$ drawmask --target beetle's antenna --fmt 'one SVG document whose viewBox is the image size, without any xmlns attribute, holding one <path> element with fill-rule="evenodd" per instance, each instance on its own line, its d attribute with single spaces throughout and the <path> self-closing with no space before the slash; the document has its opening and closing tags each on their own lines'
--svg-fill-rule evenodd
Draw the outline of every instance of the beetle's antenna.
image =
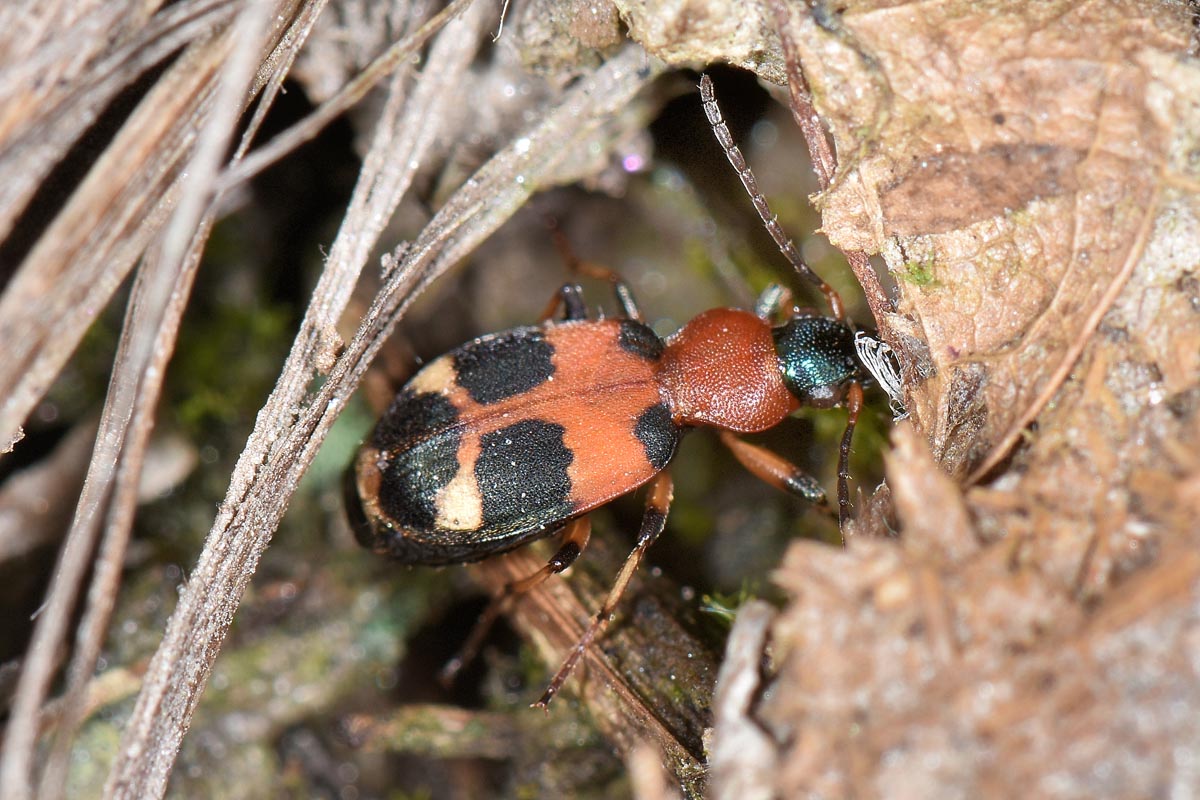
<svg viewBox="0 0 1200 800">
<path fill-rule="evenodd" d="M 782 229 L 758 186 L 757 181 L 724 120 L 716 100 L 712 82 L 707 74 L 702 74 L 699 88 L 705 113 L 712 129 L 728 160 L 738 175 L 766 229 L 795 270 L 818 288 L 826 297 L 834 317 L 844 323 L 848 322 L 842 301 L 837 292 L 807 265 L 791 240 Z M 844 531 L 850 513 L 849 490 L 849 457 L 853 434 L 862 405 L 863 395 L 861 381 L 855 380 L 847 384 L 846 403 L 849 412 L 839 451 L 838 468 L 838 507 L 839 529 Z"/>
<path fill-rule="evenodd" d="M 712 129 L 727 158 L 739 177 L 766 229 L 795 270 L 818 288 L 826 297 L 834 317 L 842 321 L 846 320 L 843 303 L 837 292 L 807 265 L 793 243 L 780 226 L 743 155 L 734 140 L 717 104 L 712 82 L 707 74 L 702 74 L 700 88 L 704 111 Z"/>
</svg>

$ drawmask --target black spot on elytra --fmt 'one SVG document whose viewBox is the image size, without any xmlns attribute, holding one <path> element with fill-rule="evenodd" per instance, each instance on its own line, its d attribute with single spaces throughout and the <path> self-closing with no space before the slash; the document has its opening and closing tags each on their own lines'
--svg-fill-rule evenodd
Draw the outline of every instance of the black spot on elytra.
<svg viewBox="0 0 1200 800">
<path fill-rule="evenodd" d="M 468 392 L 472 399 L 481 404 L 493 403 L 525 392 L 543 383 L 554 374 L 552 359 L 554 348 L 546 339 L 542 331 L 530 328 L 519 328 L 508 332 L 479 339 L 462 347 L 453 354 L 457 382 Z"/>
<path fill-rule="evenodd" d="M 383 472 L 379 493 L 380 508 L 395 525 L 405 530 L 426 531 L 433 529 L 436 516 L 435 500 L 437 492 L 451 481 L 459 468 L 457 455 L 462 435 L 456 430 L 447 430 L 422 441 L 408 451 L 398 454 L 390 460 Z"/>
<path fill-rule="evenodd" d="M 663 403 L 647 408 L 639 417 L 634 430 L 634 434 L 644 447 L 648 461 L 657 470 L 662 470 L 669 463 L 675 452 L 679 439 L 679 429 L 675 426 L 668 408 Z"/>
<path fill-rule="evenodd" d="M 648 326 L 633 320 L 621 320 L 618 341 L 621 348 L 640 357 L 650 361 L 657 361 L 663 353 L 664 343 Z"/>
<path fill-rule="evenodd" d="M 403 450 L 419 440 L 452 426 L 458 420 L 458 412 L 449 400 L 441 394 L 431 393 L 418 394 L 410 388 L 404 388 L 395 398 L 389 408 L 380 419 L 372 435 L 371 444 L 381 451 Z"/>
<path fill-rule="evenodd" d="M 371 442 L 386 460 L 379 490 L 380 509 L 396 527 L 406 530 L 427 531 L 433 528 L 436 515 L 435 499 L 438 491 L 448 483 L 458 471 L 458 452 L 462 435 L 455 425 L 459 414 L 449 400 L 439 394 L 414 392 L 406 388 L 397 397 L 375 429 Z"/>
<path fill-rule="evenodd" d="M 542 526 L 549 520 L 560 520 L 569 517 L 571 482 L 567 471 L 574 454 L 563 444 L 565 429 L 562 425 L 529 418 L 481 437 L 481 452 L 476 462 L 475 473 L 482 496 L 482 512 L 484 527 L 490 531 L 518 531 Z"/>
</svg>

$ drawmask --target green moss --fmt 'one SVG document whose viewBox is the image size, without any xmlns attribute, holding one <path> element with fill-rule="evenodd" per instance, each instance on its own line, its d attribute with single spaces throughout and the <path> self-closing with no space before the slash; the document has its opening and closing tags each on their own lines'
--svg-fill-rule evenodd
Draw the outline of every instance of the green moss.
<svg viewBox="0 0 1200 800">
<path fill-rule="evenodd" d="M 193 315 L 187 323 L 174 359 L 168 384 L 168 399 L 173 410 L 173 421 L 192 437 L 205 438 L 214 429 L 248 425 L 270 391 L 282 362 L 291 333 L 288 312 L 280 307 L 253 307 L 216 305 L 209 313 Z"/>
<path fill-rule="evenodd" d="M 123 725 L 105 715 L 100 715 L 91 723 L 84 726 L 74 743 L 71 756 L 66 787 L 66 797 L 101 797 L 110 766 L 118 751 Z M 126 704 L 132 707 L 132 699 Z"/>
<path fill-rule="evenodd" d="M 731 593 L 715 592 L 702 595 L 699 610 L 721 624 L 722 628 L 727 632 L 732 625 L 741 606 L 759 595 L 757 582 L 749 581 L 743 581 L 737 592 Z"/>
<path fill-rule="evenodd" d="M 933 258 L 920 259 L 922 260 L 908 262 L 900 269 L 893 272 L 897 278 L 912 285 L 920 287 L 933 287 L 939 285 L 934 273 L 935 262 Z"/>
</svg>

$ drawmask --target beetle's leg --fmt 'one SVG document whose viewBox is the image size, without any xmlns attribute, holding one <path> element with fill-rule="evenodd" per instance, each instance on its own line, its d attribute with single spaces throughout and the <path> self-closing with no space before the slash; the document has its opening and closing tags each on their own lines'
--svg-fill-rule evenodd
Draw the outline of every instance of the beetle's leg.
<svg viewBox="0 0 1200 800">
<path fill-rule="evenodd" d="M 477 622 L 460 650 L 442 669 L 439 676 L 444 685 L 450 685 L 463 667 L 474 659 L 486 635 L 498 617 L 510 609 L 516 600 L 542 583 L 552 575 L 560 573 L 569 568 L 586 548 L 590 538 L 591 526 L 589 517 L 581 517 L 568 523 L 563 530 L 561 545 L 545 566 L 524 578 L 510 582 L 495 596 Z"/>
<path fill-rule="evenodd" d="M 863 404 L 863 391 L 861 381 L 852 381 L 847 388 L 846 401 L 848 416 L 840 447 L 838 466 L 838 508 L 839 530 L 844 530 L 850 511 L 849 482 L 849 458 L 853 432 Z"/>
<path fill-rule="evenodd" d="M 553 318 L 561 305 L 563 310 L 563 321 L 569 321 L 586 320 L 588 315 L 586 305 L 583 299 L 581 287 L 575 284 L 564 284 L 554 294 L 538 319 L 538 325 Z"/>
<path fill-rule="evenodd" d="M 590 646 L 602 633 L 607 626 L 621 598 L 646 551 L 663 531 L 673 495 L 673 483 L 668 472 L 662 471 L 650 482 L 646 505 L 637 542 L 622 566 L 601 608 L 594 617 L 578 642 L 568 655 L 539 700 L 532 705 L 545 709 Z"/>
<path fill-rule="evenodd" d="M 640 322 L 643 318 L 629 286 L 619 274 L 609 268 L 590 262 L 578 262 L 575 266 L 576 271 L 593 278 L 607 281 L 611 284 L 614 294 L 623 313 L 626 318 Z"/>
<path fill-rule="evenodd" d="M 782 322 L 784 314 L 794 315 L 796 311 L 792 304 L 792 295 L 791 290 L 784 286 L 777 284 L 771 284 L 765 288 L 756 301 L 755 312 L 757 316 L 770 324 Z"/>
<path fill-rule="evenodd" d="M 779 249 L 796 271 L 819 289 L 828 300 L 834 317 L 840 320 L 845 320 L 844 306 L 838 293 L 807 265 L 796 248 L 781 227 L 763 195 L 751 170 L 722 117 L 713 89 L 711 78 L 702 74 L 700 86 L 703 109 L 714 133 L 728 160 L 737 173 L 764 225 Z"/>
<path fill-rule="evenodd" d="M 834 517 L 823 489 L 818 481 L 791 462 L 766 448 L 746 442 L 728 431 L 720 431 L 720 439 L 742 465 L 755 476 L 774 487 L 802 498 L 813 504 L 818 509 Z"/>
<path fill-rule="evenodd" d="M 566 237 L 555 224 L 551 224 L 551 231 L 553 239 L 562 259 L 572 273 L 583 275 L 608 282 L 612 285 L 614 293 L 623 313 L 627 318 L 638 321 L 642 321 L 642 316 L 629 286 L 618 273 L 601 265 L 579 259 L 572 249 Z"/>
</svg>

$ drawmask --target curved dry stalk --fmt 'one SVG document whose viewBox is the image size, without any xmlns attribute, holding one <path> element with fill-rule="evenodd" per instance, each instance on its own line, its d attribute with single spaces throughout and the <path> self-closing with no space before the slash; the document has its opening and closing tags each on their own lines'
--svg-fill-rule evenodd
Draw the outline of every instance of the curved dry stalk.
<svg viewBox="0 0 1200 800">
<path fill-rule="evenodd" d="M 0 410 L 0 452 L 20 438 L 20 427 L 74 351 L 80 339 L 157 234 L 178 194 L 177 174 L 195 146 L 191 134 L 204 123 L 220 63 L 207 58 L 222 40 L 216 35 L 231 17 L 214 13 L 197 25 L 166 26 L 175 49 L 190 44 L 143 98 L 112 141 L 30 251 L 0 299 L 0 339 L 8 346 L 7 358 L 0 362 L 0 385 L 6 388 Z M 3 153 L 0 186 L 28 171 L 45 175 L 47 158 L 56 162 L 105 105 L 92 107 L 83 95 L 72 94 L 61 115 L 51 115 Z M 111 69 L 133 73 L 102 83 L 110 97 L 154 63 L 122 51 L 112 60 Z M 274 25 L 291 18 L 295 0 L 279 0 Z M 0 207 L 0 219 L 13 220 L 22 204 Z M 37 143 L 44 138 L 56 148 L 42 153 Z M 175 38 L 184 32 L 192 34 L 189 41 Z"/>
<path fill-rule="evenodd" d="M 19 36 L 0 46 L 6 62 L 0 78 L 0 171 L 7 177 L 0 185 L 0 238 L 8 235 L 23 209 L 48 174 L 98 119 L 115 97 L 171 53 L 226 26 L 239 8 L 233 0 L 193 0 L 172 5 L 146 21 L 144 3 L 99 3 L 74 20 L 53 27 L 50 34 Z M 13 33 L 36 23 L 26 19 L 26 25 L 0 18 L 0 30 Z M 4 7 L 21 15 L 19 4 Z M 25 15 L 32 16 L 35 9 L 25 8 Z"/>
<path fill-rule="evenodd" d="M 243 184 L 287 154 L 311 140 L 333 120 L 355 105 L 371 90 L 396 69 L 435 33 L 466 9 L 472 0 L 454 0 L 409 35 L 391 46 L 313 113 L 231 167 L 222 179 L 222 189 Z"/>
<path fill-rule="evenodd" d="M 42 776 L 39 797 L 48 798 L 61 796 L 65 787 L 67 760 L 76 732 L 89 711 L 85 699 L 115 604 L 133 521 L 139 480 L 167 361 L 171 356 L 204 247 L 219 210 L 224 192 L 206 186 L 213 196 L 196 229 L 166 300 L 163 295 L 164 285 L 159 286 L 152 301 L 142 299 L 147 274 L 161 276 L 165 244 L 143 269 L 134 291 L 127 328 L 140 332 L 155 331 L 152 366 L 146 367 L 143 359 L 131 359 L 119 352 L 114 369 L 114 384 L 122 384 L 121 374 L 131 376 L 124 382 L 139 389 L 127 429 L 132 432 L 124 443 L 115 472 L 116 485 L 111 496 L 84 615 L 76 632 L 76 643 L 67 672 L 67 689 L 55 703 L 63 709 L 54 732 L 53 745 Z M 304 8 L 283 40 L 288 49 L 276 60 L 277 66 L 263 93 L 232 160 L 236 163 L 255 136 L 297 52 L 305 42 L 324 3 L 319 1 Z M 246 87 L 226 78 L 224 96 L 216 104 L 217 114 L 226 116 L 239 106 Z M 236 73 L 247 54 L 258 52 L 251 32 L 255 19 L 242 26 L 243 44 L 226 75 Z M 216 181 L 215 163 L 201 172 Z M 160 307 L 164 309 L 159 323 L 147 322 Z M 186 226 L 172 222 L 176 238 Z M 236 118 L 221 122 L 231 131 Z M 201 136 L 201 141 L 218 142 L 217 138 Z M 217 130 L 215 117 L 208 130 Z M 210 145 L 210 159 L 218 151 Z M 175 221 L 185 216 L 177 212 Z"/>
<path fill-rule="evenodd" d="M 329 263 L 346 267 L 337 288 L 352 288 L 373 244 L 377 239 L 383 224 L 409 185 L 414 167 L 387 174 L 392 180 L 379 192 L 379 176 L 388 161 L 401 158 L 400 163 L 411 165 L 419 162 L 421 155 L 431 142 L 434 132 L 416 123 L 427 115 L 436 120 L 440 116 L 429 106 L 432 101 L 447 96 L 445 82 L 460 79 L 475 49 L 475 38 L 470 29 L 462 30 L 461 26 L 447 31 L 429 57 L 428 74 L 435 76 L 421 98 L 426 102 L 414 102 L 405 109 L 406 114 L 395 127 L 388 125 L 389 117 L 380 125 L 380 132 L 364 167 L 364 172 L 348 221 L 337 241 Z M 304 355 L 301 368 L 292 374 L 308 378 L 312 373 L 322 350 L 310 348 Z M 146 758 L 166 758 L 166 772 L 177 751 L 177 746 L 171 751 L 155 747 L 150 752 L 139 750 Z M 398 80 L 393 95 L 397 107 L 401 105 L 403 81 Z M 107 792 L 120 795 L 122 789 L 119 783 L 111 780 Z M 335 320 L 342 310 L 338 308 L 326 310 Z M 303 394 L 304 385 L 296 383 L 295 390 Z M 165 785 L 165 780 L 156 788 L 160 794 Z M 176 732 L 180 739 L 186 724 Z M 351 246 L 339 248 L 338 243 L 347 243 Z M 221 181 L 219 185 L 230 186 L 229 182 Z M 131 761 L 140 763 L 135 756 Z"/>
<path fill-rule="evenodd" d="M 253 82 L 270 7 L 262 4 L 241 18 L 213 106 L 213 114 L 199 136 L 196 151 L 188 168 L 189 184 L 156 249 L 146 257 L 131 299 L 127 330 L 113 372 L 115 386 L 123 381 L 137 388 L 107 507 L 103 541 L 87 601 L 87 608 L 76 632 L 76 647 L 68 669 L 62 717 L 44 770 L 38 794 L 43 800 L 64 797 L 70 746 L 85 713 L 84 695 L 96 664 L 114 606 L 134 517 L 139 482 L 164 378 L 203 251 L 215 220 L 220 191 L 216 190 L 220 162 L 237 125 L 243 103 Z"/>
<path fill-rule="evenodd" d="M 198 116 L 217 108 L 207 130 L 224 130 L 218 137 L 200 133 L 196 140 L 212 167 L 202 167 L 195 155 L 188 170 L 192 188 L 190 208 L 178 208 L 174 223 L 153 256 L 147 258 L 135 290 L 112 381 L 105 424 L 83 497 L 23 670 L 0 773 L 4 796 L 27 796 L 33 780 L 32 754 L 39 727 L 39 711 L 58 663 L 80 580 L 90 566 L 99 527 L 104 524 L 104 543 L 68 676 L 68 687 L 53 750 L 42 779 L 42 796 L 61 795 L 70 743 L 84 713 L 78 699 L 92 673 L 112 610 L 132 521 L 137 482 L 166 363 L 169 358 L 205 240 L 218 211 L 221 191 L 212 191 L 218 176 L 215 167 L 249 93 L 249 83 L 263 73 L 260 54 L 279 40 L 290 50 L 276 50 L 264 60 L 276 64 L 276 72 L 237 153 L 244 152 L 324 2 L 307 5 L 286 36 L 273 32 L 266 49 L 253 45 L 255 20 L 278 15 L 283 9 L 259 5 L 258 12 L 241 18 L 230 58 L 230 34 L 200 44 L 204 57 L 182 58 L 175 68 L 214 84 L 224 76 L 244 73 L 214 100 L 211 92 L 187 91 L 205 100 Z M 160 43 L 162 29 L 197 32 L 173 18 L 167 23 L 148 26 L 156 35 L 141 34 L 140 42 Z M 393 55 L 411 53 L 420 41 L 409 37 Z M 209 203 L 203 220 L 196 224 L 202 203 Z M 137 57 L 124 49 L 116 62 Z M 206 57 L 211 69 L 198 68 L 197 60 Z M 170 85 L 171 72 L 162 81 Z"/>
<path fill-rule="evenodd" d="M 0 775 L 0 789 L 6 797 L 28 797 L 33 784 L 33 758 L 39 727 L 39 713 L 55 673 L 82 582 L 92 563 L 92 556 L 102 524 L 120 544 L 98 566 L 81 632 L 81 646 L 69 675 L 70 693 L 77 696 L 91 674 L 113 604 L 136 499 L 139 477 L 163 378 L 209 226 L 202 226 L 188 259 L 184 257 L 216 180 L 220 159 L 232 135 L 253 78 L 266 18 L 261 10 L 213 45 L 210 55 L 226 66 L 220 72 L 221 87 L 209 102 L 210 115 L 184 172 L 189 178 L 179 189 L 181 200 L 154 253 L 146 257 L 130 303 L 88 476 L 56 571 L 47 603 L 34 631 L 15 698 Z M 80 722 L 79 704 L 67 703 L 58 746 L 43 777 L 43 796 L 52 797 L 62 794 L 69 735 Z"/>
</svg>

